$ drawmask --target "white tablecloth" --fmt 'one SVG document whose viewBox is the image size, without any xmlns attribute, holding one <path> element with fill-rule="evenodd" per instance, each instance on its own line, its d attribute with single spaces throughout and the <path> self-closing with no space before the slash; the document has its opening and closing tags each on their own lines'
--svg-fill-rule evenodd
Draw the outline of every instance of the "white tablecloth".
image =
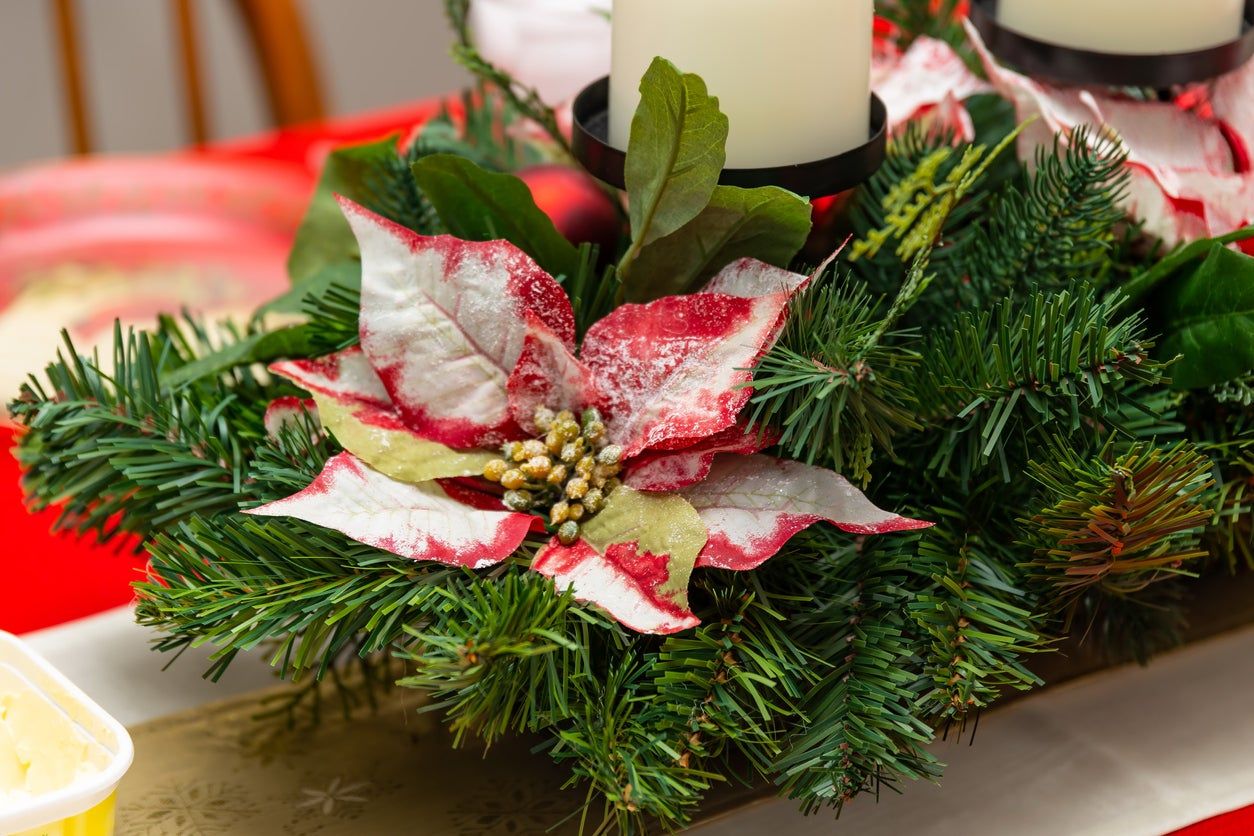
<svg viewBox="0 0 1254 836">
<path fill-rule="evenodd" d="M 949 764 L 942 787 L 907 785 L 903 795 L 886 794 L 879 804 L 863 797 L 847 809 L 837 824 L 829 814 L 803 819 L 790 802 L 772 801 L 697 829 L 699 836 L 808 836 L 820 834 L 974 836 L 1081 836 L 1156 836 L 1254 802 L 1254 632 L 1254 627 L 1208 641 L 1164 657 L 1147 669 L 1127 667 L 1043 692 L 983 717 L 975 745 L 938 743 L 936 753 Z M 218 685 L 201 680 L 208 652 L 189 651 L 164 673 L 161 668 L 169 660 L 149 651 L 150 634 L 132 623 L 129 610 L 119 610 L 26 636 L 36 648 L 122 722 L 132 724 L 273 684 L 273 673 L 257 658 L 241 658 Z"/>
</svg>

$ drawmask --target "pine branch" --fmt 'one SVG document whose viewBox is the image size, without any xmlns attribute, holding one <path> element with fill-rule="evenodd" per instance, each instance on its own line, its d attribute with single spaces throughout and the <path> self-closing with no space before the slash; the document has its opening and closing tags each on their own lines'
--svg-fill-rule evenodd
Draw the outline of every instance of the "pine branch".
<svg viewBox="0 0 1254 836">
<path fill-rule="evenodd" d="M 685 767 L 722 756 L 730 744 L 758 769 L 765 772 L 780 752 L 779 743 L 788 722 L 800 716 L 798 703 L 815 676 L 811 667 L 816 661 L 793 643 L 788 630 L 787 615 L 769 605 L 762 595 L 747 591 L 737 578 L 727 573 L 703 574 L 699 583 L 715 603 L 704 614 L 702 627 L 667 639 L 650 665 L 659 703 L 673 708 L 672 730 L 675 748 L 679 751 L 678 766 Z"/>
<path fill-rule="evenodd" d="M 860 286 L 820 278 L 794 300 L 783 336 L 759 364 L 754 374 L 751 423 L 776 425 L 782 432 L 780 446 L 788 456 L 813 464 L 820 460 L 857 481 L 869 482 L 875 445 L 891 456 L 894 437 L 903 430 L 922 428 L 915 419 L 916 405 L 907 383 L 918 358 L 914 352 L 894 344 L 911 336 L 904 332 L 886 332 L 886 315 Z"/>
<path fill-rule="evenodd" d="M 964 725 L 969 715 L 989 706 L 1010 689 L 1026 691 L 1043 683 L 1020 662 L 1023 656 L 1041 651 L 1046 641 L 1042 634 L 1045 618 L 1024 607 L 1032 597 L 1013 567 L 1014 553 L 998 536 L 980 531 L 974 524 L 968 504 L 955 502 L 952 508 L 931 508 L 928 516 L 939 525 L 920 536 L 916 569 L 933 583 L 917 593 L 908 608 L 928 641 L 924 674 L 931 686 L 920 698 L 919 705 L 925 715 L 940 723 Z"/>
<path fill-rule="evenodd" d="M 1109 265 L 1117 228 L 1126 214 L 1121 205 L 1128 185 L 1127 154 L 1115 137 L 1094 138 L 1087 127 L 1079 129 L 1066 140 L 1056 138 L 1053 149 L 1038 148 L 1035 168 L 1027 174 L 1023 187 L 1011 183 L 990 202 L 978 221 L 972 224 L 969 237 L 944 265 L 938 265 L 939 276 L 924 314 L 932 319 L 945 318 L 954 310 L 978 310 L 992 300 L 1022 296 L 1033 286 L 1041 290 L 1060 290 L 1074 283 L 1096 284 Z"/>
<path fill-rule="evenodd" d="M 551 727 L 571 716 L 570 682 L 593 676 L 590 653 L 600 643 L 593 638 L 593 630 L 612 630 L 600 615 L 575 605 L 569 594 L 560 594 L 547 577 L 512 572 L 499 576 L 473 579 L 437 589 L 425 608 L 427 622 L 404 629 L 413 647 L 400 657 L 412 663 L 414 673 L 399 684 L 428 692 L 433 698 L 428 710 L 440 711 L 446 717 L 459 744 L 467 732 L 480 736 L 488 745 L 509 732 L 534 732 Z"/>
<path fill-rule="evenodd" d="M 569 298 L 575 315 L 577 336 L 580 341 L 591 326 L 606 316 L 614 309 L 621 282 L 614 266 L 599 267 L 599 250 L 590 244 L 580 248 L 579 269 L 571 276 L 561 278 L 561 283 Z"/>
<path fill-rule="evenodd" d="M 412 163 L 439 151 L 421 134 L 400 154 L 386 156 L 381 164 L 367 169 L 362 178 L 363 204 L 380 215 L 423 235 L 437 235 L 446 231 L 435 209 L 418 187 L 412 173 Z"/>
<path fill-rule="evenodd" d="M 1238 380 L 1206 392 L 1191 392 L 1184 409 L 1184 421 L 1190 438 L 1200 451 L 1215 462 L 1217 483 L 1211 504 L 1214 509 L 1214 517 L 1204 537 L 1203 545 L 1212 558 L 1223 563 L 1234 573 L 1241 568 L 1254 569 L 1254 388 L 1251 380 Z"/>
<path fill-rule="evenodd" d="M 354 286 L 333 284 L 322 293 L 309 297 L 302 306 L 308 319 L 308 329 L 315 337 L 313 349 L 318 354 L 330 354 L 357 345 L 360 341 L 359 319 L 361 303 L 360 283 Z"/>
<path fill-rule="evenodd" d="M 80 357 L 67 336 L 65 351 L 46 369 L 46 384 L 32 377 L 10 410 L 24 428 L 17 454 L 24 469 L 23 486 L 32 509 L 61 506 L 56 530 L 95 534 L 103 543 L 127 533 L 145 536 L 192 516 L 234 510 L 247 496 L 247 460 L 261 433 L 262 413 L 269 399 L 267 390 L 246 368 L 172 393 L 162 382 L 166 376 L 196 360 L 191 351 L 204 346 L 203 332 L 186 333 L 169 320 L 154 334 L 115 331 L 112 371 L 106 374 L 99 359 Z"/>
<path fill-rule="evenodd" d="M 445 0 L 446 13 L 454 32 L 457 41 L 453 49 L 453 56 L 464 68 L 481 81 L 491 85 L 500 92 L 513 109 L 541 127 L 568 159 L 574 157 L 570 143 L 561 129 L 559 121 L 554 111 L 544 103 L 538 92 L 521 84 L 506 72 L 485 59 L 475 47 L 468 20 L 470 0 Z"/>
<path fill-rule="evenodd" d="M 945 146 L 934 147 L 926 153 L 910 176 L 894 180 L 882 197 L 883 224 L 869 229 L 854 245 L 848 258 L 852 262 L 875 258 L 892 243 L 896 242 L 895 254 L 902 263 L 912 262 L 917 256 L 935 248 L 958 208 L 980 185 L 993 164 L 1016 141 L 1024 126 L 1020 126 L 992 149 L 981 145 L 966 146 L 955 162 L 955 149 Z M 929 147 L 916 139 L 919 151 Z"/>
<path fill-rule="evenodd" d="M 1060 438 L 1050 451 L 1052 458 L 1033 461 L 1028 472 L 1044 490 L 1038 512 L 1025 521 L 1024 545 L 1035 553 L 1029 565 L 1031 576 L 1053 588 L 1058 609 L 1074 613 L 1078 598 L 1089 591 L 1107 598 L 1131 598 L 1155 583 L 1186 574 L 1185 563 L 1207 556 L 1199 546 L 1199 536 L 1214 514 L 1204 501 L 1213 485 L 1211 461 L 1185 442 L 1164 450 L 1145 443 L 1135 443 L 1119 454 L 1111 444 L 1097 458 L 1084 459 Z"/>
<path fill-rule="evenodd" d="M 218 679 L 238 653 L 276 643 L 269 659 L 283 677 L 325 676 L 346 648 L 356 647 L 361 655 L 391 650 L 407 641 L 405 625 L 421 622 L 428 606 L 438 599 L 439 589 L 457 579 L 459 571 L 436 565 L 418 564 L 351 541 L 335 532 L 295 520 L 273 521 L 233 514 L 211 518 L 193 517 L 156 536 L 149 544 L 150 580 L 139 585 L 138 622 L 166 633 L 155 645 L 162 652 L 176 651 L 205 642 L 219 648 L 208 675 Z"/>
<path fill-rule="evenodd" d="M 672 708 L 656 701 L 649 670 L 630 655 L 612 660 L 609 670 L 596 677 L 587 677 L 571 681 L 573 715 L 567 727 L 561 730 L 550 755 L 560 763 L 568 765 L 573 775 L 569 785 L 586 782 L 590 793 L 584 812 L 585 833 L 588 814 L 596 804 L 593 795 L 602 799 L 603 820 L 594 833 L 620 832 L 626 834 L 647 832 L 644 816 L 651 816 L 671 828 L 687 825 L 704 794 L 721 775 L 682 765 L 682 753 L 676 748 L 671 730 Z"/>
<path fill-rule="evenodd" d="M 838 810 L 862 792 L 877 792 L 902 780 L 935 779 L 941 767 L 923 747 L 934 737 L 931 729 L 913 712 L 921 682 L 912 645 L 907 586 L 910 558 L 906 552 L 880 551 L 881 541 L 868 541 L 865 552 L 842 535 L 823 528 L 804 540 L 816 569 L 828 579 L 811 592 L 817 605 L 811 612 L 794 615 L 793 640 L 805 642 L 826 664 L 821 681 L 809 691 L 802 705 L 804 720 L 797 723 L 774 767 L 783 792 L 811 813 L 826 805 Z M 800 561 L 788 562 L 795 577 Z M 842 584 L 830 584 L 836 575 L 847 579 Z"/>
<path fill-rule="evenodd" d="M 1152 346 L 1139 316 L 1119 317 L 1120 298 L 1099 301 L 1092 289 L 1079 289 L 1057 293 L 1036 293 L 1021 303 L 1009 299 L 993 311 L 960 316 L 949 331 L 928 340 L 915 385 L 922 420 L 936 445 L 926 466 L 937 474 L 958 474 L 964 486 L 983 465 L 995 460 L 1007 482 L 1012 472 L 1006 446 L 1013 439 L 1025 449 L 1031 439 L 1043 440 L 1042 432 L 1075 433 L 1095 423 L 1108 432 L 1132 435 L 1125 423 L 1131 411 L 1154 417 L 1155 413 L 1139 387 L 1160 385 L 1164 379 L 1164 366 L 1150 358 Z"/>
</svg>

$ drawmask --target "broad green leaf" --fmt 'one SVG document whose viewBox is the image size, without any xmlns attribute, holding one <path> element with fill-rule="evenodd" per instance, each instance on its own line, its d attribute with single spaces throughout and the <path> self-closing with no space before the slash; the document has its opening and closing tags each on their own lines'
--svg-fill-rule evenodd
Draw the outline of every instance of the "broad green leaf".
<svg viewBox="0 0 1254 836">
<path fill-rule="evenodd" d="M 203 379 L 216 376 L 236 367 L 258 363 L 268 363 L 281 358 L 307 356 L 313 352 L 315 335 L 308 325 L 295 325 L 257 334 L 232 344 L 221 350 L 203 357 L 176 370 L 164 378 L 163 382 L 173 388 L 179 388 Z"/>
<path fill-rule="evenodd" d="M 311 280 L 325 266 L 359 259 L 358 247 L 334 197 L 341 195 L 386 218 L 424 233 L 432 231 L 422 228 L 429 210 L 397 148 L 397 136 L 393 135 L 379 141 L 337 149 L 328 157 L 313 199 L 298 231 L 288 263 L 289 274 L 294 284 Z"/>
<path fill-rule="evenodd" d="M 1145 271 L 1131 278 L 1120 290 L 1126 297 L 1125 306 L 1137 301 L 1147 293 L 1166 281 L 1191 262 L 1204 257 L 1216 244 L 1225 245 L 1254 238 L 1254 224 L 1222 236 L 1192 242 L 1177 249 Z"/>
<path fill-rule="evenodd" d="M 315 393 L 314 397 L 322 424 L 344 448 L 379 472 L 397 480 L 414 484 L 445 478 L 481 475 L 486 464 L 499 456 L 488 451 L 459 451 L 421 437 L 401 428 L 393 428 L 375 421 L 363 420 L 353 406 L 330 397 Z"/>
<path fill-rule="evenodd" d="M 695 291 L 727 265 L 741 258 L 752 257 L 785 268 L 806 242 L 812 223 L 812 209 L 808 201 L 788 191 L 773 187 L 748 189 L 720 186 L 715 190 L 708 206 L 693 220 L 676 232 L 643 248 L 632 268 L 634 278 L 626 283 L 626 294 L 629 301 L 644 302 L 665 296 Z"/>
<path fill-rule="evenodd" d="M 626 283 L 627 299 L 633 302 L 649 302 L 657 298 L 695 291 L 724 267 L 740 258 L 756 258 L 779 267 L 787 267 L 810 234 L 811 204 L 805 199 L 775 187 L 743 189 L 720 185 L 705 210 L 679 231 L 643 248 Z"/>
<path fill-rule="evenodd" d="M 554 276 L 573 276 L 579 268 L 579 251 L 556 228 L 552 221 L 537 205 L 528 186 L 515 175 L 487 171 L 469 160 L 453 155 L 439 154 L 423 158 L 413 165 L 413 174 L 421 190 L 434 207 L 450 232 L 461 239 L 478 242 L 505 239 L 530 255 L 540 266 Z"/>
<path fill-rule="evenodd" d="M 725 147 L 729 126 L 728 118 L 719 111 L 717 98 L 709 95 L 705 83 L 699 76 L 681 73 L 672 63 L 660 58 L 655 60 L 640 83 L 642 98 L 632 123 L 625 172 L 625 182 L 629 199 L 633 246 L 623 264 L 629 263 L 643 246 L 674 233 L 698 215 L 708 205 L 725 164 Z"/>
<path fill-rule="evenodd" d="M 1204 388 L 1237 379 L 1254 370 L 1254 258 L 1215 244 L 1199 269 L 1167 287 L 1158 301 L 1163 323 L 1162 354 L 1167 357 L 1182 355 L 1182 359 L 1173 367 L 1172 375 L 1175 387 L 1181 389 Z"/>
<path fill-rule="evenodd" d="M 258 317 L 270 314 L 299 314 L 306 310 L 306 302 L 312 299 L 322 297 L 333 285 L 349 289 L 356 289 L 360 287 L 361 275 L 361 262 L 354 260 L 328 264 L 320 268 L 305 281 L 295 285 L 286 292 L 262 306 L 257 312 Z"/>
</svg>

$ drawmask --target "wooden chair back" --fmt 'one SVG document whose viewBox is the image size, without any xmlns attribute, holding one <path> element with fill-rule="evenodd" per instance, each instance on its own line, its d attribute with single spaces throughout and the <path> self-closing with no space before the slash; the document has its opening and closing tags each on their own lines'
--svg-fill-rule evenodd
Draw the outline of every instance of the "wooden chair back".
<svg viewBox="0 0 1254 836">
<path fill-rule="evenodd" d="M 323 92 L 297 0 L 231 0 L 256 57 L 273 126 L 279 127 L 319 119 L 324 115 Z M 52 0 L 72 147 L 75 153 L 84 154 L 93 151 L 93 132 L 88 110 L 76 0 Z M 211 131 L 206 105 L 206 96 L 194 0 L 168 0 L 171 8 L 181 65 L 184 113 L 189 140 L 198 145 L 208 141 Z"/>
</svg>

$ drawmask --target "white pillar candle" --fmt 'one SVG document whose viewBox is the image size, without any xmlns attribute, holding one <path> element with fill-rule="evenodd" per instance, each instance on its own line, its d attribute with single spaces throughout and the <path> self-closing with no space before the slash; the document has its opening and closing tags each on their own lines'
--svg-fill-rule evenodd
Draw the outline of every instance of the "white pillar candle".
<svg viewBox="0 0 1254 836">
<path fill-rule="evenodd" d="M 1240 36 L 1243 25 L 1244 0 L 998 0 L 998 22 L 1006 27 L 1039 40 L 1074 48 L 1117 54 L 1155 54 L 1197 51 L 1232 41 Z"/>
<path fill-rule="evenodd" d="M 731 123 L 726 155 L 728 168 L 772 167 L 821 160 L 864 144 L 869 138 L 869 109 L 873 0 L 614 0 L 610 120 L 610 143 L 626 149 L 633 116 L 639 102 L 639 83 L 655 56 L 668 58 L 683 71 L 701 75 Z"/>
</svg>

